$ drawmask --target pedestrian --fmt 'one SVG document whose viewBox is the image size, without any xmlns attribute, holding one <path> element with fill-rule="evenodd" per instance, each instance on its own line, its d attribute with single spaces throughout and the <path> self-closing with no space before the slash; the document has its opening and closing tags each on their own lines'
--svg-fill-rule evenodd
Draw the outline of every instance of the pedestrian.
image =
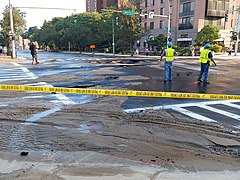
<svg viewBox="0 0 240 180">
<path fill-rule="evenodd" d="M 38 64 L 37 57 L 37 47 L 36 42 L 32 42 L 31 46 L 30 44 L 30 49 L 32 57 L 32 64 L 35 64 L 33 65 Z"/>
<path fill-rule="evenodd" d="M 214 60 L 213 59 L 213 55 L 211 51 L 209 50 L 210 46 L 210 45 L 211 44 L 207 43 L 206 42 L 204 50 L 201 51 L 200 58 L 201 67 L 199 75 L 197 80 L 199 83 L 203 82 L 205 84 L 210 84 L 208 80 L 209 72 L 209 67 L 214 63 L 215 67 L 216 65 L 216 64 Z M 204 73 L 204 79 L 202 82 L 202 77 Z"/>
<path fill-rule="evenodd" d="M 233 48 L 232 44 L 231 43 L 228 49 L 228 56 L 232 56 L 231 55 Z"/>
<path fill-rule="evenodd" d="M 203 49 L 204 51 L 204 45 L 202 44 L 200 48 L 200 54 Z"/>
<path fill-rule="evenodd" d="M 191 55 L 194 56 L 195 54 L 195 48 L 192 44 L 191 46 Z"/>
<path fill-rule="evenodd" d="M 167 46 L 169 47 L 163 51 L 161 55 L 160 61 L 162 61 L 163 56 L 165 56 L 164 67 L 164 82 L 171 81 L 172 81 L 172 73 L 173 65 L 174 55 L 176 55 L 176 51 L 172 48 L 172 43 L 170 42 L 168 42 Z"/>
</svg>

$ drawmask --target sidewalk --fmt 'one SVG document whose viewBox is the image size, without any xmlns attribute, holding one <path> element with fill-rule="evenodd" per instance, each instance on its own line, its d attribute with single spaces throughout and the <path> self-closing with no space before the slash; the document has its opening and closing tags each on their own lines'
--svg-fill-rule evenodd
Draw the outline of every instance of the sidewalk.
<svg viewBox="0 0 240 180">
<path fill-rule="evenodd" d="M 45 151 L 41 152 L 37 151 L 32 151 L 26 156 L 19 156 L 21 154 L 5 152 L 0 152 L 0 179 L 51 179 L 82 180 L 97 180 L 101 179 L 108 180 L 158 180 L 166 179 L 189 180 L 215 179 L 222 180 L 228 179 L 237 180 L 240 176 L 240 172 L 232 171 L 196 171 L 186 170 L 182 171 L 174 167 L 175 166 L 167 167 L 166 165 L 160 166 L 146 163 L 142 163 L 130 160 L 111 156 L 90 151 L 72 152 L 63 152 Z"/>
<path fill-rule="evenodd" d="M 14 59 L 11 58 L 11 56 L 1 55 L 0 56 L 0 61 L 23 61 L 28 60 L 26 58 L 18 57 L 17 57 Z"/>
</svg>

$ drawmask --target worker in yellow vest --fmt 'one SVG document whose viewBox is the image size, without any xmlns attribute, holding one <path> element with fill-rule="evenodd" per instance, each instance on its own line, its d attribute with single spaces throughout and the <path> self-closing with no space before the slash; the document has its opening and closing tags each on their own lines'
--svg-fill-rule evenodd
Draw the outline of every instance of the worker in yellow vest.
<svg viewBox="0 0 240 180">
<path fill-rule="evenodd" d="M 216 65 L 216 64 L 214 60 L 213 59 L 213 55 L 211 51 L 209 50 L 210 46 L 210 45 L 211 44 L 207 43 L 206 42 L 204 50 L 201 51 L 200 57 L 201 69 L 197 80 L 199 83 L 204 82 L 202 83 L 209 84 L 208 78 L 209 74 L 209 67 L 214 63 L 215 67 Z M 204 80 L 202 81 L 202 77 L 204 73 Z"/>
<path fill-rule="evenodd" d="M 174 56 L 176 55 L 176 51 L 172 48 L 172 43 L 170 42 L 168 42 L 167 46 L 169 47 L 162 52 L 160 60 L 161 62 L 164 55 L 165 56 L 164 67 L 164 82 L 171 81 L 172 81 L 172 74 L 173 64 Z"/>
</svg>

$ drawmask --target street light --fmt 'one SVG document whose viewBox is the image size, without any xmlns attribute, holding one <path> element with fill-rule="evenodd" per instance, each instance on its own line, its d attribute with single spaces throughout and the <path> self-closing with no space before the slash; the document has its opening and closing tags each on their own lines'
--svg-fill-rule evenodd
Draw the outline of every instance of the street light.
<svg viewBox="0 0 240 180">
<path fill-rule="evenodd" d="M 10 23 L 11 33 L 10 34 L 12 38 L 12 54 L 11 52 L 12 56 L 11 54 L 12 59 L 16 58 L 15 45 L 14 34 L 13 19 L 12 7 L 11 0 L 9 0 L 9 5 L 10 19 Z"/>
<path fill-rule="evenodd" d="M 233 55 L 237 56 L 238 47 L 239 39 L 239 32 L 240 18 L 240 7 L 238 10 L 238 19 L 236 23 L 235 30 L 236 36 L 237 36 L 235 44 L 235 54 Z"/>
</svg>

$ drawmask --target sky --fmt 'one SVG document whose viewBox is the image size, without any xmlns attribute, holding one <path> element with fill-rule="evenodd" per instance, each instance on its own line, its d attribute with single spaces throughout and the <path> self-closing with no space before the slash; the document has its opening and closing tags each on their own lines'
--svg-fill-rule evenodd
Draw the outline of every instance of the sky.
<svg viewBox="0 0 240 180">
<path fill-rule="evenodd" d="M 12 3 L 14 7 L 36 7 L 55 8 L 76 9 L 76 13 L 86 12 L 86 0 L 11 0 L 11 4 Z M 73 14 L 75 10 L 66 10 L 46 9 L 36 9 L 22 8 L 18 8 L 22 11 L 26 13 L 26 22 L 27 28 L 35 26 L 41 27 L 45 19 L 46 20 L 50 20 L 54 17 L 65 17 Z M 5 6 L 9 4 L 9 0 L 0 0 L 0 19 L 2 19 L 2 13 L 5 7 Z"/>
</svg>

